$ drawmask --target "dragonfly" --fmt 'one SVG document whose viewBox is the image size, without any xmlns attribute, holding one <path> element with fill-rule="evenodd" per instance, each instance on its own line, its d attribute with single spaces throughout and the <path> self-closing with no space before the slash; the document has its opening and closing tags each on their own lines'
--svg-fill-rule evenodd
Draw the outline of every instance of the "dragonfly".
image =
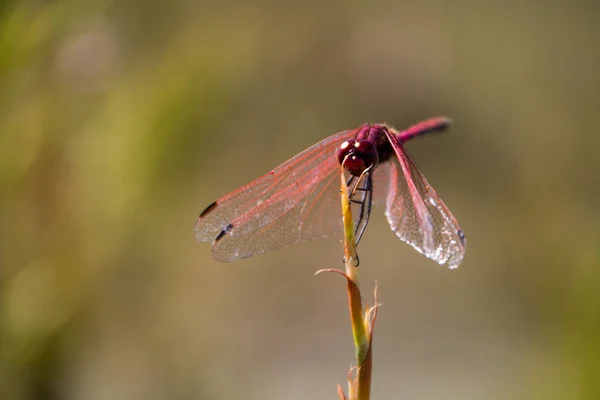
<svg viewBox="0 0 600 400">
<path fill-rule="evenodd" d="M 455 218 L 427 180 L 405 147 L 406 142 L 418 136 L 446 130 L 452 122 L 447 117 L 436 117 L 418 123 L 400 132 L 385 123 L 365 124 L 357 128 L 336 133 L 306 149 L 263 176 L 213 202 L 201 212 L 195 224 L 195 236 L 199 242 L 212 242 L 213 257 L 218 261 L 229 262 L 276 250 L 299 243 L 326 237 L 342 231 L 339 173 L 347 174 L 351 202 L 360 208 L 354 214 L 357 245 L 365 231 L 373 205 L 385 207 L 385 215 L 393 232 L 403 241 L 428 258 L 452 269 L 456 268 L 463 260 L 466 248 L 466 238 Z"/>
</svg>

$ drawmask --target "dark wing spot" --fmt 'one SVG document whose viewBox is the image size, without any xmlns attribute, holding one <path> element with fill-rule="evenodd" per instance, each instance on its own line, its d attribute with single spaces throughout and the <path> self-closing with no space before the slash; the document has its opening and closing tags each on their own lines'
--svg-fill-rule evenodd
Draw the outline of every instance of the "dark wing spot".
<svg viewBox="0 0 600 400">
<path fill-rule="evenodd" d="M 463 246 L 464 246 L 466 237 L 465 236 L 464 232 L 462 230 L 458 230 L 458 236 Z"/>
<path fill-rule="evenodd" d="M 217 202 L 215 201 L 208 206 L 200 213 L 199 218 L 201 218 L 208 213 L 217 206 Z"/>
<path fill-rule="evenodd" d="M 230 223 L 229 225 L 219 232 L 214 241 L 215 242 L 219 241 L 223 236 L 233 229 L 233 224 Z"/>
</svg>

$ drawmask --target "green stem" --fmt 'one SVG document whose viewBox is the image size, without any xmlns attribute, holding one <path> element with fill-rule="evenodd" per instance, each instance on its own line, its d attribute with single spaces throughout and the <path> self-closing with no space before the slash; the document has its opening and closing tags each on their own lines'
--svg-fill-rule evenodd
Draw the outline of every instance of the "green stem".
<svg viewBox="0 0 600 400">
<path fill-rule="evenodd" d="M 342 172 L 341 181 L 342 192 L 341 196 L 344 231 L 344 246 L 346 274 L 348 278 L 347 282 L 348 298 L 353 335 L 355 346 L 357 373 L 355 384 L 355 390 L 351 391 L 351 398 L 355 398 L 358 400 L 368 400 L 370 396 L 371 364 L 370 338 L 367 332 L 367 325 L 365 321 L 365 314 L 362 307 L 362 298 L 359 287 L 358 278 L 358 258 L 356 252 L 356 245 L 350 200 L 345 177 Z"/>
</svg>

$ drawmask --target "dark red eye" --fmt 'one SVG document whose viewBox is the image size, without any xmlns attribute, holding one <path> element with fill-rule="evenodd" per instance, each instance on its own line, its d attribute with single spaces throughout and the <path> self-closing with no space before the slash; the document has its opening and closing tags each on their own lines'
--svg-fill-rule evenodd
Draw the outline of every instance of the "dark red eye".
<svg viewBox="0 0 600 400">
<path fill-rule="evenodd" d="M 339 163 L 349 172 L 353 175 L 358 176 L 362 174 L 364 170 L 370 167 L 375 167 L 379 161 L 379 157 L 376 149 L 372 142 L 364 140 L 359 141 L 355 140 L 348 140 L 341 145 L 336 152 L 336 155 Z"/>
</svg>

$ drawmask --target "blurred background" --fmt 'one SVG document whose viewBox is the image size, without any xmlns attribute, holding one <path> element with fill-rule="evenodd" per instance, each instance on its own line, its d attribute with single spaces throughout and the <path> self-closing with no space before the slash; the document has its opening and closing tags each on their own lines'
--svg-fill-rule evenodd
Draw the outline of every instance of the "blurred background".
<svg viewBox="0 0 600 400">
<path fill-rule="evenodd" d="M 369 298 L 376 280 L 382 305 L 375 333 L 373 399 L 600 399 L 600 189 L 597 175 L 600 168 L 600 46 L 600 3 L 580 1 L 376 1 L 372 2 L 178 1 L 39 1 L 1 2 L 0 31 L 0 399 L 335 399 L 337 382 L 344 384 L 354 355 L 343 280 L 333 275 L 312 276 L 317 269 L 341 267 L 342 248 L 338 236 L 230 264 L 213 261 L 209 244 L 195 242 L 193 228 L 197 215 L 213 200 L 263 174 L 328 135 L 369 122 L 387 122 L 400 129 L 430 116 L 447 115 L 455 121 L 448 134 L 419 138 L 407 146 L 434 187 L 458 219 L 469 240 L 465 260 L 456 272 L 441 268 L 395 238 L 380 208 L 375 210 L 360 249 L 362 290 Z"/>
</svg>

